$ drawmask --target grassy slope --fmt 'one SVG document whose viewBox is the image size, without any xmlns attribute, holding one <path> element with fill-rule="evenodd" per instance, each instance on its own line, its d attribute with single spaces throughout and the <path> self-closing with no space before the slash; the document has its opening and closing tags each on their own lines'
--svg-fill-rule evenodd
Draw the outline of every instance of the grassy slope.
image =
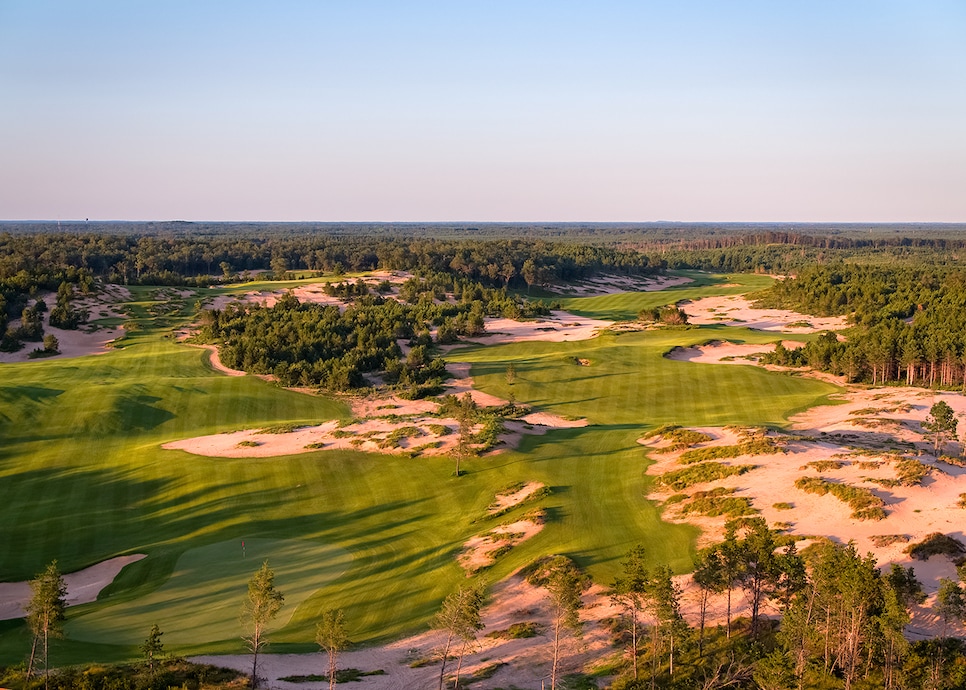
<svg viewBox="0 0 966 690">
<path fill-rule="evenodd" d="M 724 336 L 722 327 L 613 336 L 577 343 L 532 343 L 457 351 L 451 358 L 471 361 L 478 386 L 499 395 L 509 392 L 503 374 L 507 361 L 517 362 L 516 399 L 559 413 L 588 417 L 597 425 L 529 439 L 519 451 L 468 462 L 469 475 L 456 480 L 446 459 L 413 459 L 343 452 L 320 452 L 285 458 L 257 460 L 208 459 L 158 448 L 165 440 L 292 420 L 315 421 L 347 414 L 345 407 L 329 400 L 285 391 L 252 377 L 226 378 L 205 366 L 206 354 L 161 338 L 191 310 L 187 303 L 152 303 L 150 290 L 138 289 L 131 315 L 145 330 L 126 339 L 122 350 L 97 357 L 3 366 L 0 427 L 6 441 L 0 452 L 0 578 L 27 578 L 56 557 L 64 570 L 73 570 L 121 553 L 144 551 L 150 557 L 126 569 L 98 603 L 72 609 L 61 660 L 124 658 L 146 634 L 157 609 L 169 616 L 198 615 L 190 597 L 165 603 L 159 596 L 178 582 L 169 578 L 185 552 L 206 553 L 242 539 L 307 540 L 337 562 L 324 574 L 299 566 L 295 590 L 330 580 L 291 614 L 291 622 L 275 636 L 277 650 L 310 649 L 315 621 L 322 608 L 345 606 L 355 641 L 382 639 L 419 628 L 462 576 L 454 561 L 464 539 L 498 522 L 481 518 L 495 491 L 513 481 L 539 479 L 555 489 L 543 502 L 552 518 L 543 532 L 502 559 L 486 576 L 492 582 L 547 551 L 572 554 L 602 582 L 611 579 L 622 555 L 634 543 L 645 542 L 653 559 L 684 570 L 689 562 L 695 530 L 661 523 L 656 509 L 645 500 L 647 459 L 635 440 L 646 427 L 663 422 L 777 424 L 790 412 L 832 391 L 832 386 L 744 367 L 696 365 L 665 360 L 660 355 L 671 346 Z M 27 639 L 20 623 L 0 623 L 0 660 L 17 661 L 24 653 Z M 228 631 L 225 640 L 201 639 L 176 651 L 238 651 L 237 638 Z M 683 289 L 632 297 L 662 304 L 679 299 Z M 571 305 L 589 315 L 603 316 L 608 307 L 589 299 Z M 187 584 L 210 592 L 227 586 L 224 577 Z M 764 342 L 776 337 L 733 328 L 729 336 Z M 100 645 L 107 619 L 120 646 Z M 573 355 L 591 359 L 591 367 L 571 365 Z M 640 309 L 630 296 L 618 296 L 627 310 Z"/>
</svg>

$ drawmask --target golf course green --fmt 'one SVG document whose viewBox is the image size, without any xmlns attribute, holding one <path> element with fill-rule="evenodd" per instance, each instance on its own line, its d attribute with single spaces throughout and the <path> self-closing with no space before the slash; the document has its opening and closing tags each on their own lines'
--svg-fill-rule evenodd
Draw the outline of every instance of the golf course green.
<svg viewBox="0 0 966 690">
<path fill-rule="evenodd" d="M 54 558 L 65 573 L 123 554 L 144 553 L 147 557 L 128 566 L 94 603 L 69 609 L 66 639 L 55 642 L 60 662 L 130 659 L 154 622 L 162 628 L 169 651 L 186 654 L 242 651 L 239 612 L 249 576 L 267 559 L 287 600 L 272 635 L 272 651 L 312 651 L 316 620 L 324 609 L 342 607 L 354 642 L 373 643 L 423 629 L 445 595 L 466 579 L 456 560 L 464 541 L 534 507 L 532 503 L 496 519 L 485 512 L 498 490 L 519 481 L 543 481 L 552 491 L 537 504 L 547 511 L 547 525 L 538 535 L 511 550 L 482 575 L 491 584 L 546 553 L 570 555 L 599 582 L 609 582 L 629 548 L 642 542 L 651 560 L 684 572 L 690 566 L 697 529 L 662 522 L 657 508 L 646 499 L 648 458 L 636 439 L 657 424 L 784 426 L 791 413 L 822 402 L 835 386 L 753 367 L 697 364 L 665 359 L 668 349 L 719 339 L 766 344 L 778 335 L 718 326 L 607 334 L 581 342 L 537 342 L 458 348 L 446 358 L 469 363 L 478 389 L 560 415 L 589 419 L 590 426 L 527 437 L 519 448 L 464 462 L 465 476 L 455 477 L 450 459 L 326 451 L 264 459 L 210 458 L 160 448 L 167 441 L 282 423 L 348 419 L 350 410 L 343 401 L 286 390 L 253 376 L 229 377 L 210 368 L 206 351 L 173 341 L 171 333 L 193 317 L 196 299 L 139 287 L 128 307 L 131 327 L 119 347 L 99 356 L 0 365 L 0 581 L 29 580 Z M 641 308 L 697 297 L 759 289 L 770 280 L 759 276 L 703 276 L 700 284 L 658 292 L 561 299 L 566 310 L 597 318 L 632 318 Z M 17 663 L 29 652 L 29 635 L 22 621 L 0 621 L 0 663 Z M 512 361 L 516 373 L 511 386 L 504 372 Z"/>
</svg>

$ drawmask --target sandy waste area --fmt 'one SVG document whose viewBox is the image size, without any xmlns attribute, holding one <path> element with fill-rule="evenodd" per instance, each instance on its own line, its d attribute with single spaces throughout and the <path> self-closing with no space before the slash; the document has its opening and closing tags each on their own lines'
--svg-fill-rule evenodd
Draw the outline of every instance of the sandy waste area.
<svg viewBox="0 0 966 690">
<path fill-rule="evenodd" d="M 790 310 L 766 309 L 757 308 L 743 295 L 707 297 L 683 303 L 679 306 L 687 314 L 689 323 L 699 325 L 718 325 L 741 326 L 753 329 L 789 333 L 811 333 L 829 330 L 840 330 L 848 327 L 845 317 L 818 317 L 801 314 Z"/>
<path fill-rule="evenodd" d="M 77 572 L 65 574 L 64 579 L 67 586 L 67 605 L 71 606 L 93 602 L 104 588 L 111 583 L 124 567 L 145 557 L 145 554 L 136 554 L 114 558 L 99 563 Z M 5 620 L 19 618 L 25 615 L 25 607 L 31 596 L 31 590 L 28 581 L 0 583 L 0 620 Z"/>
<path fill-rule="evenodd" d="M 77 330 L 66 330 L 49 326 L 50 311 L 56 304 L 56 293 L 44 293 L 38 296 L 47 304 L 47 310 L 43 315 L 44 335 L 52 334 L 58 339 L 60 354 L 31 359 L 28 355 L 35 349 L 43 349 L 43 342 L 27 342 L 21 350 L 12 353 L 0 352 L 0 363 L 8 363 L 70 358 L 107 352 L 111 342 L 124 335 L 123 329 L 101 327 L 95 324 L 82 324 Z M 104 318 L 126 318 L 119 310 L 117 305 L 132 298 L 126 287 L 115 285 L 101 285 L 96 293 L 86 296 L 79 295 L 73 302 L 74 309 L 89 310 L 89 320 L 93 321 Z M 20 319 L 10 320 L 9 326 L 16 328 L 20 323 Z M 33 305 L 36 300 L 31 300 L 29 304 Z"/>
</svg>

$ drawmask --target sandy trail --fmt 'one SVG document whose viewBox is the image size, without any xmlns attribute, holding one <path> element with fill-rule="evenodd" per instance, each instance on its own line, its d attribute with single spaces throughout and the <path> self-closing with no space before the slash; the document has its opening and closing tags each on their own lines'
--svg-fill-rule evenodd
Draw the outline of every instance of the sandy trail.
<svg viewBox="0 0 966 690">
<path fill-rule="evenodd" d="M 811 333 L 829 330 L 840 330 L 848 327 L 845 317 L 818 317 L 801 314 L 790 310 L 760 309 L 753 307 L 750 301 L 743 295 L 733 295 L 702 298 L 680 305 L 688 316 L 689 324 L 706 325 L 710 324 L 747 327 L 752 329 L 784 332 L 789 333 Z"/>
<path fill-rule="evenodd" d="M 145 558 L 145 553 L 118 557 L 101 562 L 83 570 L 63 575 L 67 588 L 67 605 L 72 606 L 95 601 L 100 591 L 110 584 L 122 569 L 129 564 Z M 12 583 L 0 583 L 0 620 L 6 620 L 24 617 L 24 607 L 31 597 L 31 590 L 28 582 L 16 582 Z"/>
</svg>

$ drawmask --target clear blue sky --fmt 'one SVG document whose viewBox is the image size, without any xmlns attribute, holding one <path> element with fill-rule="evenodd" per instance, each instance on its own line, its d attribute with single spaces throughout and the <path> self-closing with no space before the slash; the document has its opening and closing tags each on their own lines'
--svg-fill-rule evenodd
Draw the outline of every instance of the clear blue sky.
<svg viewBox="0 0 966 690">
<path fill-rule="evenodd" d="M 684 220 L 729 221 L 966 221 L 966 2 L 917 0 L 583 2 L 514 0 L 206 2 L 202 0 L 0 0 L 0 219 L 370 220 L 615 221 Z"/>
</svg>

